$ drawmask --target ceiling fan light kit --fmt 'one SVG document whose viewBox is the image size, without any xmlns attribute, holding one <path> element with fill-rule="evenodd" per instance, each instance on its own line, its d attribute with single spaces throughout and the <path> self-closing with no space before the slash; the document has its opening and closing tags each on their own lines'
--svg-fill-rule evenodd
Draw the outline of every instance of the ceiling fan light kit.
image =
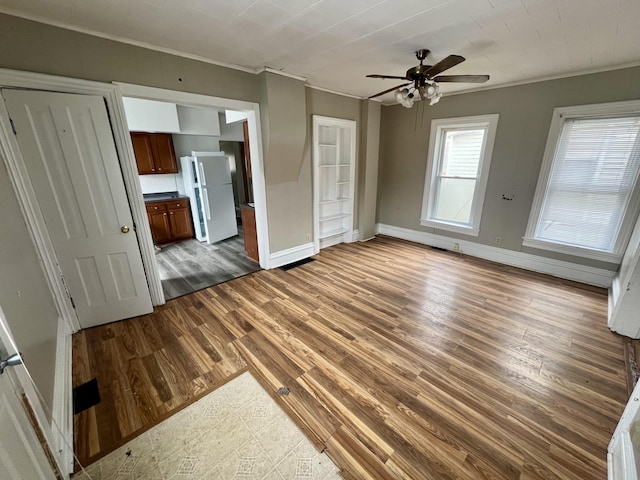
<svg viewBox="0 0 640 480">
<path fill-rule="evenodd" d="M 394 91 L 394 97 L 398 103 L 407 108 L 411 108 L 416 100 L 430 100 L 430 105 L 437 104 L 442 95 L 439 89 L 439 82 L 452 82 L 483 83 L 489 80 L 489 75 L 453 75 L 437 76 L 441 73 L 464 61 L 464 57 L 457 55 L 450 55 L 434 65 L 422 65 L 429 53 L 429 49 L 421 49 L 415 52 L 420 64 L 407 70 L 405 77 L 374 74 L 367 75 L 368 78 L 393 79 L 398 79 L 410 81 L 378 93 L 369 97 L 371 99 L 385 94 Z"/>
</svg>

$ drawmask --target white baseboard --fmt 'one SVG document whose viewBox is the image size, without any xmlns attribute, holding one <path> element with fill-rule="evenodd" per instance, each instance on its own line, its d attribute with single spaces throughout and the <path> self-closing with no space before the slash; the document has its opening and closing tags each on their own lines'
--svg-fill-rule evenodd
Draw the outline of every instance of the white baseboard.
<svg viewBox="0 0 640 480">
<path fill-rule="evenodd" d="M 516 251 L 481 244 L 444 236 L 383 224 L 376 224 L 377 233 L 449 250 L 454 250 L 454 244 L 459 244 L 459 251 L 464 254 L 508 265 L 600 287 L 609 288 L 616 273 L 609 270 L 592 267 Z"/>
<path fill-rule="evenodd" d="M 276 268 L 310 257 L 316 253 L 314 243 L 310 242 L 305 244 L 280 251 L 272 253 L 269 260 L 269 268 Z"/>
<path fill-rule="evenodd" d="M 72 393 L 72 336 L 64 320 L 60 319 L 58 329 L 55 372 L 54 393 L 52 412 L 53 421 L 52 430 L 53 442 L 51 448 L 64 475 L 72 473 L 74 465 L 73 452 L 73 416 Z"/>
<path fill-rule="evenodd" d="M 360 240 L 360 232 L 358 229 L 354 229 L 351 234 L 351 237 L 350 242 L 356 242 Z"/>
</svg>

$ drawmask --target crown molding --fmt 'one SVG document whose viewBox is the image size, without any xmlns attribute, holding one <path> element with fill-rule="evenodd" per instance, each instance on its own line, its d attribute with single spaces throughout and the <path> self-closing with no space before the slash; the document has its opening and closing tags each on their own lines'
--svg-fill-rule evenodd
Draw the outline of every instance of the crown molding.
<svg viewBox="0 0 640 480">
<path fill-rule="evenodd" d="M 0 6 L 0 12 L 12 16 L 90 35 L 105 39 L 152 50 L 239 71 L 255 74 L 266 72 L 276 74 L 306 82 L 306 77 L 289 73 L 269 67 L 252 68 L 214 60 L 209 58 L 172 49 L 145 42 L 138 41 L 119 36 L 106 34 L 95 30 L 79 27 L 74 25 L 40 16 L 22 12 L 11 8 Z M 503 83 L 461 91 L 443 93 L 443 97 L 473 93 L 496 89 L 554 80 L 636 67 L 640 66 L 640 61 L 625 64 L 602 67 L 561 74 L 545 76 L 525 80 Z M 351 98 L 355 98 L 367 101 L 367 97 L 344 93 L 318 86 L 307 84 L 307 87 Z M 384 106 L 399 105 L 395 102 L 378 99 L 370 99 L 381 103 Z"/>
<path fill-rule="evenodd" d="M 168 48 L 145 42 L 138 41 L 119 36 L 106 34 L 92 29 L 87 29 L 59 21 L 18 11 L 13 9 L 0 6 L 0 13 L 6 14 L 28 20 L 93 36 L 159 52 L 173 55 L 222 67 L 254 74 L 256 73 L 256 69 L 229 63 L 217 61 L 212 59 Z"/>
<path fill-rule="evenodd" d="M 365 100 L 366 98 L 367 97 L 362 97 L 357 95 L 349 94 L 333 90 L 318 86 L 309 84 L 306 85 L 307 89 L 308 88 L 333 94 L 343 96 L 360 100 Z"/>
<path fill-rule="evenodd" d="M 444 93 L 442 97 L 449 96 L 460 95 L 496 89 L 523 85 L 561 79 L 613 71 L 636 67 L 640 66 L 640 61 L 620 65 L 603 67 L 562 74 L 552 75 L 540 77 L 534 79 L 503 83 L 484 87 L 480 87 L 468 90 L 454 92 Z"/>
<path fill-rule="evenodd" d="M 265 66 L 256 69 L 252 72 L 256 74 L 256 75 L 265 72 L 280 75 L 285 77 L 294 79 L 305 82 L 307 81 L 307 78 L 302 76 L 290 73 L 270 67 Z"/>
</svg>

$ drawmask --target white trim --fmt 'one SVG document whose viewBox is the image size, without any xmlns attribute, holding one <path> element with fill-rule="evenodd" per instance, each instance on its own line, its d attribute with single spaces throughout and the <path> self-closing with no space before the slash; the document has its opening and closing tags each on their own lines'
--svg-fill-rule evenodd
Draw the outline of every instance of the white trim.
<svg viewBox="0 0 640 480">
<path fill-rule="evenodd" d="M 259 68 L 254 71 L 255 74 L 259 74 L 264 72 L 271 73 L 305 82 L 306 82 L 307 78 L 306 77 L 290 73 L 270 67 L 265 66 Z"/>
<path fill-rule="evenodd" d="M 522 245 L 528 247 L 549 251 L 596 260 L 611 263 L 619 264 L 622 259 L 623 255 L 619 254 L 601 251 L 582 248 L 549 241 L 545 241 L 528 237 L 523 237 Z"/>
<path fill-rule="evenodd" d="M 136 226 L 136 233 L 143 260 L 146 253 L 152 255 L 155 263 L 155 257 L 152 243 L 148 244 L 143 240 L 150 237 L 150 229 L 138 179 L 137 169 L 124 114 L 124 107 L 116 87 L 108 84 L 72 78 L 3 69 L 0 69 L 0 87 L 13 87 L 40 90 L 46 90 L 64 93 L 94 95 L 103 97 L 110 117 L 112 131 L 133 219 Z M 59 312 L 69 324 L 72 332 L 80 330 L 80 324 L 70 301 L 58 264 L 52 242 L 48 235 L 46 224 L 37 205 L 37 197 L 30 183 L 17 141 L 12 133 L 7 111 L 4 102 L 0 102 L 0 151 L 5 158 L 11 179 L 28 227 L 39 255 L 43 260 L 43 266 L 51 287 L 53 297 Z M 144 268 L 152 300 L 154 293 L 154 275 L 159 280 L 156 270 Z"/>
<path fill-rule="evenodd" d="M 260 111 L 257 103 L 219 97 L 124 83 L 114 82 L 122 96 L 165 101 L 187 106 L 197 106 L 220 107 L 242 111 L 247 113 L 254 195 L 260 266 L 265 269 L 270 268 L 269 262 L 270 254 L 265 181 L 263 161 L 263 151 L 261 133 Z M 151 250 L 148 255 L 143 255 L 143 260 L 146 264 L 153 265 L 157 273 L 155 253 Z M 145 209 L 144 222 L 148 228 L 148 221 Z M 150 230 L 146 240 L 152 244 Z M 162 293 L 161 284 L 158 276 L 157 286 Z M 144 208 L 142 193 L 140 192 L 140 200 Z M 139 184 L 136 170 L 136 183 Z M 164 293 L 162 295 L 162 303 L 164 303 Z"/>
<path fill-rule="evenodd" d="M 96 30 L 88 29 L 49 18 L 31 14 L 20 10 L 0 6 L 0 12 L 13 16 L 52 26 L 122 43 L 201 62 L 248 73 L 258 74 L 268 69 L 283 75 L 306 79 L 298 75 L 290 74 L 268 67 L 253 68 L 219 61 L 205 57 L 123 37 L 116 35 L 110 35 Z M 452 92 L 443 93 L 443 96 L 451 96 L 509 87 L 592 74 L 625 69 L 640 66 L 640 61 L 618 65 L 606 66 L 574 72 L 538 77 L 533 79 L 510 82 Z M 344 93 L 309 84 L 308 87 L 340 95 L 364 100 L 368 97 Z M 381 103 L 385 106 L 397 105 L 396 101 L 384 102 L 380 99 L 368 99 Z"/>
<path fill-rule="evenodd" d="M 343 96 L 360 100 L 365 100 L 368 98 L 357 95 L 349 94 L 337 91 L 322 87 L 310 84 L 306 84 L 305 87 L 308 88 L 336 95 Z M 381 101 L 378 99 L 371 99 L 374 101 Z"/>
<path fill-rule="evenodd" d="M 377 233 L 453 251 L 456 243 L 461 253 L 495 262 L 570 280 L 606 288 L 610 287 L 616 272 L 604 269 L 587 266 L 526 253 L 491 246 L 454 238 L 383 224 L 376 224 Z"/>
<path fill-rule="evenodd" d="M 66 471 L 62 469 L 61 458 L 54 450 L 53 433 L 50 421 L 51 416 L 47 415 L 45 408 L 47 408 L 46 402 L 38 390 L 27 368 L 25 362 L 12 368 L 11 372 L 5 372 L 4 375 L 15 376 L 11 381 L 12 387 L 18 396 L 24 394 L 33 412 L 34 417 L 43 436 L 46 446 L 53 455 L 58 470 L 63 473 Z M 4 347 L 7 354 L 20 353 L 18 346 L 16 345 L 14 337 L 1 306 L 0 307 L 0 346 Z M 29 428 L 33 429 L 35 438 L 35 426 L 29 425 Z M 59 324 L 65 322 L 58 319 Z M 64 478 L 69 478 L 68 473 Z"/>
<path fill-rule="evenodd" d="M 72 390 L 72 336 L 64 321 L 60 320 L 58 324 L 55 377 L 54 382 L 54 393 L 52 409 L 52 433 L 53 439 L 52 452 L 59 458 L 58 462 L 62 467 L 64 475 L 72 473 L 74 468 L 73 445 L 73 413 Z"/>
<path fill-rule="evenodd" d="M 360 232 L 357 228 L 352 231 L 351 238 L 349 241 L 350 242 L 354 242 L 361 241 L 360 236 Z"/>
<path fill-rule="evenodd" d="M 315 254 L 315 244 L 311 242 L 305 244 L 272 253 L 269 262 L 270 268 L 275 268 L 289 264 L 309 257 Z"/>
<path fill-rule="evenodd" d="M 607 115 L 636 114 L 640 113 L 640 100 L 624 101 L 554 108 L 541 167 L 522 245 L 587 258 L 620 263 L 640 209 L 640 187 L 636 183 L 631 193 L 628 204 L 623 214 L 623 219 L 612 252 L 604 252 L 582 247 L 566 245 L 534 238 L 538 221 L 547 192 L 549 178 L 565 122 L 567 118 L 586 118 Z"/>
<path fill-rule="evenodd" d="M 355 213 L 355 203 L 356 163 L 357 121 L 318 115 L 312 115 L 312 161 L 313 169 L 312 173 L 313 197 L 313 240 L 316 254 L 323 248 L 343 242 L 352 242 Z M 320 168 L 319 164 L 320 160 L 319 129 L 324 126 L 334 127 L 338 129 L 336 142 L 335 159 L 337 165 L 341 157 L 342 144 L 341 140 L 342 134 L 341 129 L 348 130 L 350 134 L 349 153 L 349 194 L 344 203 L 350 198 L 348 215 L 345 217 L 351 222 L 345 230 L 330 237 L 321 238 L 320 231 Z M 338 173 L 336 170 L 336 183 Z"/>
<path fill-rule="evenodd" d="M 549 81 L 575 77 L 631 68 L 640 66 L 640 61 L 612 66 L 607 66 L 591 69 L 582 70 L 575 72 L 539 77 L 533 79 L 509 82 L 456 91 L 443 93 L 443 97 L 473 93 L 496 89 L 505 88 L 544 82 Z M 397 102 L 391 101 L 383 102 L 383 106 L 390 106 L 397 105 Z"/>
<path fill-rule="evenodd" d="M 449 231 L 457 233 L 464 234 L 472 236 L 478 236 L 479 232 L 479 228 L 475 228 L 470 226 L 456 224 L 444 221 L 429 220 L 421 218 L 419 221 L 420 225 L 441 230 Z"/>
<path fill-rule="evenodd" d="M 476 236 L 478 235 L 494 144 L 499 118 L 499 114 L 482 115 L 435 119 L 431 120 L 430 134 L 421 213 L 419 219 L 420 225 Z M 437 202 L 436 195 L 437 190 L 438 172 L 442 155 L 442 134 L 445 129 L 466 128 L 474 127 L 485 129 L 479 164 L 469 221 L 468 225 L 445 221 L 432 217 L 435 206 Z"/>
</svg>

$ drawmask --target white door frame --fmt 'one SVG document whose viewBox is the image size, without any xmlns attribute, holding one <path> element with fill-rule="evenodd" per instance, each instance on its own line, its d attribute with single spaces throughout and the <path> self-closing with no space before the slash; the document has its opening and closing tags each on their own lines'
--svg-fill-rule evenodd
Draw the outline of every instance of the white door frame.
<svg viewBox="0 0 640 480">
<path fill-rule="evenodd" d="M 222 107 L 247 112 L 248 122 L 256 217 L 260 263 L 262 268 L 269 269 L 270 254 L 259 105 L 257 103 L 115 82 L 111 84 L 79 79 L 6 69 L 0 69 L 0 87 L 53 91 L 65 93 L 103 96 L 108 111 L 121 169 L 131 211 L 153 306 L 163 305 L 165 300 L 157 265 L 153 243 L 122 99 L 123 93 L 132 97 L 169 101 L 185 105 Z M 0 155 L 4 160 L 25 221 L 40 259 L 58 311 L 72 333 L 78 331 L 81 327 L 62 277 L 53 245 L 37 203 L 37 196 L 31 184 L 4 102 L 0 102 Z"/>
<path fill-rule="evenodd" d="M 41 399 L 42 398 L 25 365 L 21 364 L 7 371 L 3 374 L 11 376 L 18 382 L 13 388 L 22 389 L 16 394 L 24 394 L 34 414 L 34 419 L 43 435 L 46 446 L 41 444 L 43 449 L 48 448 L 59 472 L 66 479 L 73 470 L 73 451 L 68 449 L 72 446 L 73 437 L 70 433 L 64 438 L 62 431 L 68 427 L 62 425 L 58 431 L 57 426 L 58 418 L 54 412 L 49 416 L 45 410 L 51 411 Z M 20 352 L 19 348 L 16 343 L 1 306 L 0 307 L 0 342 L 5 348 L 9 355 Z M 72 423 L 72 413 L 71 398 L 69 398 L 69 408 L 66 418 Z M 59 326 L 64 326 L 64 322 L 59 321 Z M 61 448 L 58 452 L 55 447 L 56 445 Z M 71 379 L 71 372 L 69 372 L 69 383 Z M 35 436 L 35 426 L 31 426 L 33 430 Z"/>
<path fill-rule="evenodd" d="M 117 87 L 109 84 L 70 78 L 4 69 L 0 69 L 0 87 L 8 87 L 76 94 L 94 95 L 103 97 L 110 117 L 113 135 L 134 221 L 137 227 L 136 232 L 141 253 L 148 249 L 152 255 L 151 247 L 140 239 L 149 237 L 150 231 L 146 218 L 146 212 L 142 199 L 129 133 L 127 129 L 123 105 Z M 40 258 L 57 308 L 61 316 L 68 325 L 71 332 L 80 330 L 80 324 L 63 281 L 53 245 L 41 213 L 37 205 L 37 195 L 30 182 L 26 166 L 12 128 L 4 102 L 0 102 L 0 153 L 3 157 L 27 226 Z M 153 282 L 158 270 L 146 269 L 147 282 L 153 299 L 153 286 L 160 281 Z"/>
<path fill-rule="evenodd" d="M 247 115 L 253 184 L 256 225 L 260 265 L 264 269 L 270 268 L 270 253 L 267 215 L 266 192 L 261 134 L 260 112 L 258 103 L 164 89 L 117 82 L 113 83 L 119 87 L 119 93 L 123 96 L 143 99 L 169 102 L 186 106 L 203 107 L 222 107 L 226 109 L 244 111 Z M 157 270 L 155 255 L 151 247 L 149 254 L 151 258 L 147 264 L 146 250 L 143 251 L 143 261 L 145 266 L 151 266 Z M 158 274 L 153 277 L 158 279 L 158 287 L 164 304 L 164 298 Z M 141 241 L 147 242 L 153 247 L 150 232 L 146 239 Z M 147 223 L 146 210 L 143 219 Z M 156 304 L 152 290 L 152 301 Z M 143 202 L 142 193 L 139 200 Z M 136 184 L 138 182 L 136 170 Z"/>
</svg>

